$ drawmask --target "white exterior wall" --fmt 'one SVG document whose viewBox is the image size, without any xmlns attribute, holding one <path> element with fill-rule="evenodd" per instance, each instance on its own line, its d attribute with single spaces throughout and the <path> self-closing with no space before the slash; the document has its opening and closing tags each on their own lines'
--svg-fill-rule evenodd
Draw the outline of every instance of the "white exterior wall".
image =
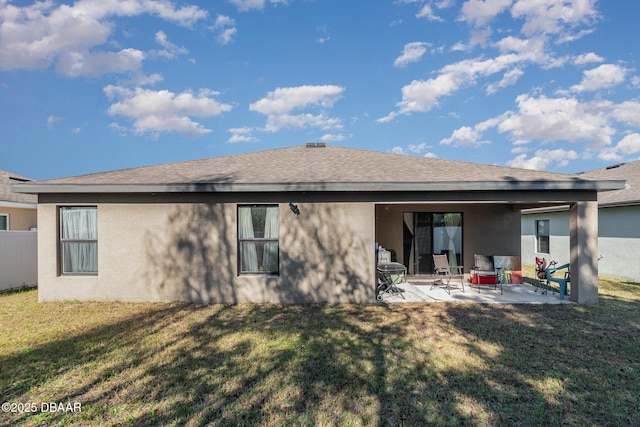
<svg viewBox="0 0 640 427">
<path fill-rule="evenodd" d="M 521 219 L 522 239 L 521 243 L 522 263 L 529 265 L 535 265 L 535 258 L 538 257 L 544 258 L 548 261 L 555 260 L 561 265 L 570 262 L 569 213 L 569 211 L 563 212 L 556 212 L 533 214 L 523 214 Z M 549 220 L 550 233 L 549 240 L 550 253 L 543 253 L 537 252 L 535 230 L 536 232 L 536 220 Z"/>
<path fill-rule="evenodd" d="M 599 231 L 598 244 L 598 254 L 601 258 L 598 263 L 598 274 L 631 279 L 640 282 L 640 228 L 638 224 L 640 217 L 640 206 L 600 208 L 598 216 Z M 569 252 L 569 211 L 558 212 L 522 214 L 522 244 L 523 264 L 534 265 L 536 256 L 542 256 L 548 259 L 555 259 L 561 264 L 568 262 Z M 539 219 L 550 219 L 550 254 L 536 254 L 535 249 L 535 222 Z"/>
<path fill-rule="evenodd" d="M 286 203 L 279 203 L 280 275 L 239 275 L 237 247 L 237 203 L 76 203 L 80 205 L 96 205 L 98 210 L 98 274 L 94 276 L 59 275 L 57 221 L 58 207 L 73 205 L 68 203 L 43 203 L 38 208 L 39 238 L 39 301 L 62 300 L 183 301 L 210 303 L 270 302 L 275 303 L 350 302 L 375 302 L 374 208 L 372 203 L 298 203 L 300 215 L 294 215 Z"/>
<path fill-rule="evenodd" d="M 640 281 L 640 227 L 638 223 L 640 219 L 640 206 L 629 206 L 627 207 L 605 208 L 599 209 L 599 255 L 602 256 L 598 264 L 600 274 L 608 275 Z"/>
<path fill-rule="evenodd" d="M 0 231 L 0 290 L 3 290 L 28 286 L 33 286 L 37 284 L 37 232 L 33 231 Z"/>
</svg>

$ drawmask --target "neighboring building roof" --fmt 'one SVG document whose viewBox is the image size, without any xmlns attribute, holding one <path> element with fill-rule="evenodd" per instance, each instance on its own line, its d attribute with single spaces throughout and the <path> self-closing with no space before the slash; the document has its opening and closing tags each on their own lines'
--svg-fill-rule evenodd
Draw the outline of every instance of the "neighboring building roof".
<svg viewBox="0 0 640 427">
<path fill-rule="evenodd" d="M 627 184 L 624 189 L 605 192 L 598 195 L 598 200 L 599 206 L 604 206 L 634 204 L 640 204 L 640 160 L 631 162 L 623 163 L 583 173 L 579 176 L 596 179 L 619 180 L 626 180 Z"/>
<path fill-rule="evenodd" d="M 0 170 L 0 205 L 12 207 L 29 207 L 36 208 L 37 196 L 30 194 L 23 194 L 12 192 L 12 185 L 28 182 L 30 179 L 26 177 L 3 170 Z"/>
<path fill-rule="evenodd" d="M 13 190 L 30 193 L 95 193 L 253 191 L 436 191 L 495 190 L 604 190 L 624 188 L 621 181 L 597 180 L 571 175 L 396 154 L 315 144 L 306 145 L 212 158 L 129 169 L 27 183 L 15 186 Z"/>
</svg>

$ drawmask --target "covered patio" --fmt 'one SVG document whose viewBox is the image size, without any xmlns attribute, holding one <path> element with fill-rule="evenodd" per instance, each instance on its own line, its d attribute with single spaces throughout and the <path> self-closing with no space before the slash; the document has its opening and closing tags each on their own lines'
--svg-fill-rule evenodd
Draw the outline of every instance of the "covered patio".
<svg viewBox="0 0 640 427">
<path fill-rule="evenodd" d="M 446 254 L 451 268 L 460 267 L 467 276 L 474 267 L 474 256 L 478 255 L 505 258 L 519 258 L 521 253 L 521 209 L 531 206 L 566 204 L 570 205 L 570 251 L 563 262 L 571 263 L 571 293 L 566 299 L 581 304 L 598 304 L 597 247 L 597 202 L 588 199 L 596 197 L 597 191 L 579 191 L 579 182 L 571 182 L 577 189 L 566 192 L 561 184 L 558 191 L 550 182 L 510 183 L 506 185 L 490 184 L 486 188 L 498 188 L 477 193 L 467 190 L 472 184 L 466 183 L 466 190 L 462 184 L 453 191 L 423 194 L 424 199 L 418 202 L 415 193 L 404 195 L 406 199 L 395 193 L 393 199 L 381 201 L 375 204 L 375 241 L 382 248 L 389 251 L 391 260 L 403 265 L 410 278 L 433 275 L 433 255 Z M 504 286 L 507 292 L 494 298 L 468 291 L 461 295 L 448 295 L 442 290 L 434 293 L 420 283 L 409 280 L 410 288 L 416 295 L 413 299 L 419 301 L 473 301 L 519 303 L 538 300 L 535 293 L 523 294 L 515 287 Z M 551 295 L 544 295 L 538 303 L 548 303 L 552 301 Z M 519 259 L 521 264 L 531 263 L 535 261 Z"/>
<path fill-rule="evenodd" d="M 441 286 L 434 286 L 432 280 L 410 276 L 406 282 L 396 285 L 400 293 L 384 293 L 381 303 L 408 303 L 417 302 L 428 303 L 451 302 L 497 304 L 573 304 L 569 297 L 561 301 L 559 293 L 549 290 L 543 294 L 540 288 L 536 291 L 536 286 L 527 283 L 521 284 L 504 284 L 502 295 L 499 288 L 495 289 L 486 286 L 475 289 L 465 278 L 464 291 L 459 280 L 452 280 L 448 290 Z"/>
</svg>

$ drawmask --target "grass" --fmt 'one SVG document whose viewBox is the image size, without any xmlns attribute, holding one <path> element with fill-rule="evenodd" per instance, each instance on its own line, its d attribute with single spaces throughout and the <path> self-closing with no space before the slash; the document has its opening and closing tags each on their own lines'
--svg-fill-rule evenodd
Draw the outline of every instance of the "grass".
<svg viewBox="0 0 640 427">
<path fill-rule="evenodd" d="M 81 403 L 81 412 L 0 412 L 0 424 L 133 426 L 144 425 L 243 425 L 308 426 L 338 425 L 357 426 L 416 425 L 563 425 L 596 426 L 640 425 L 640 284 L 600 278 L 600 306 L 552 305 L 409 304 L 383 305 L 309 305 L 305 306 L 150 304 L 79 302 L 38 303 L 35 290 L 0 295 L 0 389 L 2 402 L 35 403 L 39 410 L 43 402 Z"/>
</svg>

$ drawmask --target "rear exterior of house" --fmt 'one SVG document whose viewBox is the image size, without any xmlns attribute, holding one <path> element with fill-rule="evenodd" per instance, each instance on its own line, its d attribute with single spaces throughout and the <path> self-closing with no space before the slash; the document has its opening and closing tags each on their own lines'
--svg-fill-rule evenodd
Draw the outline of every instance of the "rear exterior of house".
<svg viewBox="0 0 640 427">
<path fill-rule="evenodd" d="M 600 274 L 640 281 L 640 228 L 637 224 L 640 220 L 640 160 L 617 165 L 584 173 L 579 176 L 597 179 L 624 179 L 627 185 L 622 189 L 600 193 L 598 197 L 598 270 Z M 533 264 L 536 257 L 543 257 L 548 260 L 556 260 L 561 264 L 569 261 L 570 253 L 569 214 L 567 206 L 525 210 L 522 216 L 522 255 L 525 263 Z"/>
<path fill-rule="evenodd" d="M 12 192 L 12 185 L 21 183 L 30 182 L 29 178 L 8 171 L 0 170 L 0 231 L 27 231 L 35 229 L 37 224 L 37 196 L 30 194 L 23 194 Z"/>
<path fill-rule="evenodd" d="M 575 246 L 591 246 L 593 215 L 597 190 L 621 188 L 621 182 L 578 180 L 571 176 L 310 144 L 311 145 L 38 182 L 16 186 L 15 190 L 39 194 L 39 297 L 41 301 L 59 300 L 188 301 L 200 303 L 302 303 L 375 302 L 377 244 L 392 250 L 412 275 L 431 273 L 430 254 L 447 252 L 468 271 L 472 267 L 474 253 L 520 256 L 520 214 L 522 207 L 572 203 L 576 225 Z M 594 260 L 577 251 L 574 260 L 582 266 L 584 287 L 571 296 L 579 302 L 597 303 L 597 265 L 594 273 Z"/>
</svg>

